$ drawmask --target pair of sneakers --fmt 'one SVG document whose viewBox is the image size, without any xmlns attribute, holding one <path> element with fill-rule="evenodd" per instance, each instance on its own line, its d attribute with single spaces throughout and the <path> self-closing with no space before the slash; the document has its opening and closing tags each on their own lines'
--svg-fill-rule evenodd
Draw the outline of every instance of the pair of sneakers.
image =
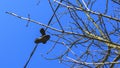
<svg viewBox="0 0 120 68">
<path fill-rule="evenodd" d="M 36 39 L 35 42 L 36 44 L 41 43 L 45 44 L 50 38 L 50 35 L 46 35 L 45 31 L 42 27 L 40 30 L 40 32 L 42 35 L 42 36 Z"/>
</svg>

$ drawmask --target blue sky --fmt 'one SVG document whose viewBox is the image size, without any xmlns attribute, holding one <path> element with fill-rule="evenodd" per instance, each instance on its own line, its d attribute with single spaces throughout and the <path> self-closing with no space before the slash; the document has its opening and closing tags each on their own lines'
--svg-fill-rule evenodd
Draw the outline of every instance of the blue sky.
<svg viewBox="0 0 120 68">
<path fill-rule="evenodd" d="M 40 2 L 39 6 L 36 5 L 39 0 L 11 0 L 13 1 L 6 0 L 2 0 L 0 3 L 0 16 L 1 14 L 0 22 L 1 20 L 0 27 L 0 43 L 0 68 L 23 68 L 23 67 L 29 56 L 32 50 L 35 45 L 34 41 L 39 35 L 40 37 L 39 30 L 42 27 L 33 23 L 30 23 L 28 28 L 26 25 L 27 21 L 22 20 L 12 16 L 5 13 L 7 11 L 13 12 L 25 17 L 27 17 L 28 13 L 29 13 L 32 19 L 45 23 L 47 23 L 50 17 L 52 12 L 49 7 L 47 0 L 40 0 Z M 48 44 L 45 45 L 41 44 L 40 45 L 31 60 L 29 66 L 28 64 L 28 68 L 61 68 L 66 68 L 68 67 L 64 65 L 59 63 L 58 61 L 49 61 L 44 59 L 39 55 L 44 52 L 44 50 Z M 51 45 L 50 43 L 49 45 Z"/>
</svg>

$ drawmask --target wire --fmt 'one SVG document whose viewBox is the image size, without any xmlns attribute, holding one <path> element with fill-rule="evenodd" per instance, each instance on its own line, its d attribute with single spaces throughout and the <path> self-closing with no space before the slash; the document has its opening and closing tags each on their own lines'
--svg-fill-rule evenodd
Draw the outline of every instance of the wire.
<svg viewBox="0 0 120 68">
<path fill-rule="evenodd" d="M 51 4 L 50 0 L 48 0 L 53 12 L 54 12 L 48 23 L 48 27 L 49 26 L 54 16 L 56 16 L 56 14 L 55 14 L 58 9 L 60 6 L 60 5 L 59 3 L 55 10 L 53 8 Z M 62 30 L 63 30 L 63 29 L 60 23 L 58 22 Z M 47 28 L 47 26 L 45 30 L 46 32 Z M 59 1 L 62 2 L 64 0 Z"/>
<path fill-rule="evenodd" d="M 26 68 L 32 57 L 36 50 L 38 46 L 38 44 L 35 45 L 35 46 L 28 59 L 24 66 L 24 68 Z"/>
</svg>

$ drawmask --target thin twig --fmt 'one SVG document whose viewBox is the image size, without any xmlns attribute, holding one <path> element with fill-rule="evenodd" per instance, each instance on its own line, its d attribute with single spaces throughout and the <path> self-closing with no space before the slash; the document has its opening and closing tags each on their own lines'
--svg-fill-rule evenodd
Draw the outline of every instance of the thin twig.
<svg viewBox="0 0 120 68">
<path fill-rule="evenodd" d="M 69 34 L 77 35 L 80 36 L 88 38 L 97 40 L 103 42 L 110 44 L 109 46 L 113 48 L 115 48 L 120 49 L 120 48 L 119 44 L 115 43 L 112 42 L 102 38 L 102 37 L 95 35 L 89 32 L 85 32 L 88 34 L 86 35 L 85 35 L 73 32 L 68 31 L 64 31 L 65 32 L 64 33 Z M 37 24 L 51 29 L 56 31 L 59 32 L 61 32 L 62 34 L 64 32 L 61 30 L 57 29 L 53 27 L 47 25 L 34 20 L 20 16 L 14 13 L 10 12 L 6 12 L 6 13 L 19 18 L 25 20 L 29 20 L 29 21 Z"/>
<path fill-rule="evenodd" d="M 97 15 L 99 15 L 100 17 L 100 15 L 106 18 L 108 18 L 112 20 L 114 20 L 120 22 L 120 18 L 119 20 L 118 18 L 107 15 L 97 12 L 91 10 L 89 11 L 84 9 L 80 7 L 69 6 L 60 2 L 56 0 L 54 1 L 59 4 L 60 4 L 65 7 L 67 8 L 74 9 L 87 12 Z"/>
<path fill-rule="evenodd" d="M 101 63 L 103 62 L 99 63 L 90 63 L 86 62 L 78 61 L 70 57 L 66 56 L 67 60 L 68 59 L 74 63 L 80 64 L 91 65 L 96 64 L 94 65 L 106 64 L 120 64 L 120 61 L 116 62 L 107 62 Z"/>
</svg>

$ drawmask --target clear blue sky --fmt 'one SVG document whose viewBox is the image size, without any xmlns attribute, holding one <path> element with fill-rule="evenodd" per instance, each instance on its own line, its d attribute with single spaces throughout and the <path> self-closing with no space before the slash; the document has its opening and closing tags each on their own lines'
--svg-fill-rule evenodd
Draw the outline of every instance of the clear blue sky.
<svg viewBox="0 0 120 68">
<path fill-rule="evenodd" d="M 22 20 L 12 16 L 5 13 L 7 11 L 13 12 L 25 17 L 27 17 L 28 12 L 30 14 L 32 19 L 45 23 L 47 23 L 51 15 L 51 10 L 47 7 L 49 7 L 47 0 L 40 0 L 41 1 L 39 5 L 40 6 L 36 6 L 36 5 L 39 0 L 12 0 L 13 1 L 7 0 L 2 0 L 0 3 L 0 16 L 1 14 L 0 23 L 0 56 L 0 68 L 23 68 L 23 67 L 29 56 L 32 50 L 35 45 L 34 43 L 34 39 L 38 37 L 40 34 L 39 35 L 39 30 L 41 27 L 41 26 L 31 23 L 30 22 L 29 27 L 26 27 L 26 25 L 27 21 Z M 44 52 L 44 50 L 48 44 L 46 45 L 41 44 L 38 48 L 28 66 L 28 68 L 68 68 L 68 67 L 62 64 L 58 63 L 58 61 L 49 61 L 44 59 L 39 55 Z"/>
</svg>

